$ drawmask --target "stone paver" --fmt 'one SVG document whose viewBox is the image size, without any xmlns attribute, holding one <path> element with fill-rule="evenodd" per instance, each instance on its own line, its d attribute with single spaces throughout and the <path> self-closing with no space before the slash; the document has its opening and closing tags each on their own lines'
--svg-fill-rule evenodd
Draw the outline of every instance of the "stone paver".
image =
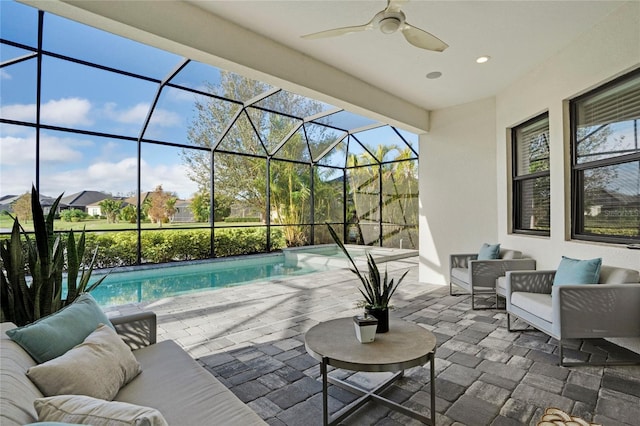
<svg viewBox="0 0 640 426">
<path fill-rule="evenodd" d="M 500 310 L 471 311 L 469 295 L 450 296 L 447 287 L 418 284 L 417 257 L 385 263 L 391 277 L 410 271 L 394 297 L 395 310 L 390 315 L 420 324 L 436 335 L 436 425 L 485 426 L 536 425 L 547 407 L 556 407 L 587 420 L 609 425 L 636 425 L 640 416 L 640 366 L 614 367 L 589 366 L 561 367 L 557 365 L 557 341 L 536 330 L 510 333 L 506 329 L 506 315 Z M 258 283 L 171 298 L 146 305 L 122 306 L 112 309 L 115 315 L 149 308 L 158 314 L 158 340 L 174 339 L 226 386 L 270 424 L 279 426 L 318 425 L 322 423 L 322 396 L 318 362 L 307 354 L 304 345 L 304 332 L 319 322 L 361 313 L 354 305 L 360 298 L 353 274 L 345 269 L 268 283 Z M 430 405 L 430 372 L 428 365 L 411 369 L 386 392 L 389 397 L 428 416 Z M 566 355 L 577 360 L 627 360 L 630 352 L 604 340 L 576 341 L 567 343 Z M 344 421 L 343 425 L 372 425 L 379 426 L 416 425 L 420 423 L 378 404 L 369 403 Z M 366 387 L 375 386 L 384 375 L 331 369 L 329 375 Z M 334 386 L 329 386 L 329 409 L 333 414 L 357 398 L 354 394 Z"/>
</svg>

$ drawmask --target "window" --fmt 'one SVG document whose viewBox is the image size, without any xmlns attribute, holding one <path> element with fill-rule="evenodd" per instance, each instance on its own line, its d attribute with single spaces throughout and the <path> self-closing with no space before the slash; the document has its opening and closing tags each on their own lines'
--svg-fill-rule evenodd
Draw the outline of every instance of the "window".
<svg viewBox="0 0 640 426">
<path fill-rule="evenodd" d="M 549 123 L 548 112 L 526 122 L 512 129 L 513 158 L 512 162 L 513 198 L 513 232 L 550 236 L 550 183 L 549 160 Z"/>
<path fill-rule="evenodd" d="M 575 99 L 570 103 L 572 136 L 572 238 L 617 243 L 638 243 L 640 235 L 640 74 L 639 69 Z"/>
</svg>

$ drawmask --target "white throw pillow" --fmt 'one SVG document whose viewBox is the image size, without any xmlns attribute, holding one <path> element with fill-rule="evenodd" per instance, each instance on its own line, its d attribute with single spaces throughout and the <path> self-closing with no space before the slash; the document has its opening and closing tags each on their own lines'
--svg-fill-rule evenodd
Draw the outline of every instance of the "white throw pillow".
<svg viewBox="0 0 640 426">
<path fill-rule="evenodd" d="M 127 425 L 144 426 L 168 426 L 167 422 L 159 411 L 155 409 L 117 401 L 106 401 L 86 396 L 76 395 L 61 395 L 59 396 L 35 399 L 34 404 L 40 422 L 64 422 L 82 424 L 90 424 L 94 426 L 123 426 Z"/>
<path fill-rule="evenodd" d="M 130 349 L 115 332 L 116 331 L 101 323 L 96 330 L 92 333 L 80 344 L 67 352 L 63 355 L 46 362 L 32 367 L 27 371 L 27 375 L 36 385 L 45 396 L 64 395 L 85 395 L 110 401 L 115 397 L 120 388 L 137 376 L 141 371 L 140 365 L 133 355 Z"/>
</svg>

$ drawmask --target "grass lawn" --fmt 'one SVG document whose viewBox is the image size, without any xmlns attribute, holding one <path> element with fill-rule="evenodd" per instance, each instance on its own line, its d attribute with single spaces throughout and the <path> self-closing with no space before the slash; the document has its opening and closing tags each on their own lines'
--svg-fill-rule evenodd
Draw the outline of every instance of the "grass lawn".
<svg viewBox="0 0 640 426">
<path fill-rule="evenodd" d="M 86 229 L 87 231 L 96 230 L 123 230 L 127 229 L 136 230 L 136 224 L 126 223 L 127 222 L 107 223 L 107 219 L 88 219 L 78 222 L 67 222 L 60 220 L 54 220 L 54 229 L 60 231 L 70 230 L 79 231 Z M 162 225 L 162 229 L 175 229 L 188 228 L 202 226 L 208 226 L 208 223 L 167 223 Z M 0 215 L 0 228 L 2 232 L 10 232 L 13 225 L 13 221 L 9 216 Z M 240 226 L 259 226 L 264 225 L 260 222 L 250 223 L 234 223 L 216 222 L 215 227 Z M 147 223 L 142 223 L 142 229 L 160 229 L 157 224 Z M 20 223 L 28 231 L 33 231 L 33 223 L 30 221 Z"/>
</svg>

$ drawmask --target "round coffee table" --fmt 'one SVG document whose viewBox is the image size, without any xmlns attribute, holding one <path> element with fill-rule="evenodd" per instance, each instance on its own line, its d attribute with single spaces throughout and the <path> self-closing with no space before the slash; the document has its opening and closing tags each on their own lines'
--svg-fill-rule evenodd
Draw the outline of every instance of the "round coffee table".
<svg viewBox="0 0 640 426">
<path fill-rule="evenodd" d="M 427 424 L 435 425 L 435 389 L 434 366 L 436 339 L 432 333 L 416 324 L 390 318 L 389 332 L 376 335 L 374 342 L 363 344 L 356 339 L 353 317 L 332 320 L 318 324 L 310 329 L 305 336 L 305 346 L 308 353 L 320 362 L 323 385 L 323 420 L 325 425 L 337 424 L 367 402 L 373 400 Z M 381 396 L 382 392 L 390 387 L 392 383 L 402 376 L 406 368 L 423 365 L 430 361 L 430 373 L 431 399 L 430 418 Z M 392 377 L 372 390 L 365 389 L 327 375 L 327 365 L 342 369 L 366 372 L 397 372 Z M 337 412 L 333 417 L 329 416 L 328 407 L 328 383 L 334 384 L 362 397 Z"/>
</svg>

